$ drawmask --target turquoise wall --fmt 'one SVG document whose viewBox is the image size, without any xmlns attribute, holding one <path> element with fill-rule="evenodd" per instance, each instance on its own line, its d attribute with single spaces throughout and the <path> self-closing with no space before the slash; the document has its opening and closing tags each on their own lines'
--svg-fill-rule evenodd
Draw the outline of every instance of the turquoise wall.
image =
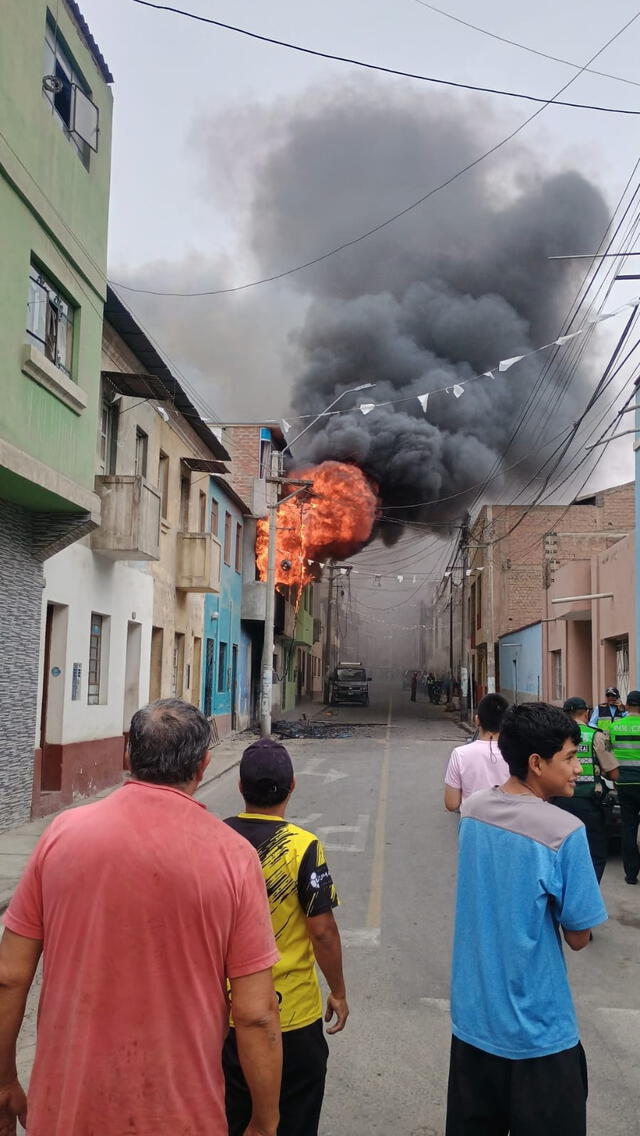
<svg viewBox="0 0 640 1136">
<path fill-rule="evenodd" d="M 237 523 L 244 525 L 244 518 L 237 504 L 226 495 L 224 488 L 215 478 L 209 478 L 207 516 L 211 517 L 211 503 L 214 499 L 218 505 L 218 527 L 214 534 L 220 541 L 222 548 L 220 593 L 205 595 L 203 640 L 205 651 L 202 672 L 202 707 L 218 718 L 232 713 L 232 651 L 234 644 L 238 649 L 238 663 L 236 693 L 236 707 L 238 714 L 248 713 L 250 675 L 247 675 L 246 652 L 247 637 L 242 631 L 240 618 L 242 595 L 242 572 L 235 568 L 235 535 Z M 232 517 L 231 565 L 224 564 L 225 511 Z M 227 644 L 225 673 L 220 683 L 219 660 L 219 647 L 221 642 Z M 207 640 L 213 642 L 213 667 L 207 667 L 207 651 L 212 649 Z"/>
</svg>

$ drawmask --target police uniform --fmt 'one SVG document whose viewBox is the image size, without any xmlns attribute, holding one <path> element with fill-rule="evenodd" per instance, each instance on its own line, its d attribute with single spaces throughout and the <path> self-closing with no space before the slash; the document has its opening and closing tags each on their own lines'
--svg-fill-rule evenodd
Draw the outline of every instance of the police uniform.
<svg viewBox="0 0 640 1136">
<path fill-rule="evenodd" d="M 613 756 L 617 759 L 620 769 L 617 787 L 620 804 L 622 828 L 622 855 L 626 882 L 633 884 L 637 882 L 640 871 L 640 855 L 637 842 L 640 819 L 640 714 L 631 714 L 626 717 L 613 722 L 610 731 L 610 739 Z M 640 691 L 631 691 L 627 699 L 627 705 L 640 708 Z"/>
<path fill-rule="evenodd" d="M 596 876 L 600 883 L 607 862 L 608 844 L 603 804 L 605 792 L 602 777 L 618 766 L 615 756 L 607 751 L 603 731 L 578 722 L 581 738 L 577 754 L 582 767 L 572 798 L 554 798 L 553 804 L 578 817 L 585 825 L 589 848 Z M 574 703 L 567 711 L 587 709 L 586 703 L 582 706 L 576 704 L 579 700 L 567 700 Z"/>
</svg>

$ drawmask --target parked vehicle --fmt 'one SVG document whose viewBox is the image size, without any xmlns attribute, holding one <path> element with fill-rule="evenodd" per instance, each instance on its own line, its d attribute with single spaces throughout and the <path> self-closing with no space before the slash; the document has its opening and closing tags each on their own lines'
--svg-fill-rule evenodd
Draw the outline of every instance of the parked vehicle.
<svg viewBox="0 0 640 1136">
<path fill-rule="evenodd" d="M 331 705 L 342 703 L 357 703 L 365 706 L 369 705 L 369 683 L 372 679 L 366 675 L 366 671 L 360 662 L 346 662 L 339 662 L 329 679 L 329 701 Z"/>
</svg>

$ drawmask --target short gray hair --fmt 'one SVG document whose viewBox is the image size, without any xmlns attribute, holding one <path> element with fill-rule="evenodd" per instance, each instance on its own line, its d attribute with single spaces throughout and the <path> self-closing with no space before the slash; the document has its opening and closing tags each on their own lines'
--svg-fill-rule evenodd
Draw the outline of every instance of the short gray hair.
<svg viewBox="0 0 640 1136">
<path fill-rule="evenodd" d="M 132 717 L 129 736 L 129 759 L 132 774 L 137 780 L 160 784 L 178 785 L 192 781 L 196 775 L 196 771 L 211 743 L 211 727 L 207 719 L 198 708 L 179 699 L 170 698 L 155 701 L 137 711 Z"/>
</svg>

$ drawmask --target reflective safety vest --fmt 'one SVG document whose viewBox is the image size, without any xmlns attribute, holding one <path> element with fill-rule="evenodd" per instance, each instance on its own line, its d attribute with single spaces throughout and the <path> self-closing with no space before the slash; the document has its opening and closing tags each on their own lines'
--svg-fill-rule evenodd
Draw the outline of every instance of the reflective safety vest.
<svg viewBox="0 0 640 1136">
<path fill-rule="evenodd" d="M 640 785 L 640 715 L 629 715 L 613 721 L 610 731 L 611 746 L 613 754 L 619 764 L 620 770 L 617 785 L 633 784 Z"/>
<path fill-rule="evenodd" d="M 611 716 L 609 704 L 605 703 L 598 706 L 598 713 L 597 728 L 603 731 L 605 735 L 609 734 L 612 724 L 623 716 L 623 712 L 618 707 L 614 707 L 614 716 Z"/>
<path fill-rule="evenodd" d="M 578 748 L 577 755 L 582 767 L 581 772 L 578 777 L 573 797 L 590 798 L 601 795 L 602 789 L 600 770 L 595 753 L 594 744 L 596 729 L 587 725 L 580 725 L 581 740 Z"/>
</svg>

